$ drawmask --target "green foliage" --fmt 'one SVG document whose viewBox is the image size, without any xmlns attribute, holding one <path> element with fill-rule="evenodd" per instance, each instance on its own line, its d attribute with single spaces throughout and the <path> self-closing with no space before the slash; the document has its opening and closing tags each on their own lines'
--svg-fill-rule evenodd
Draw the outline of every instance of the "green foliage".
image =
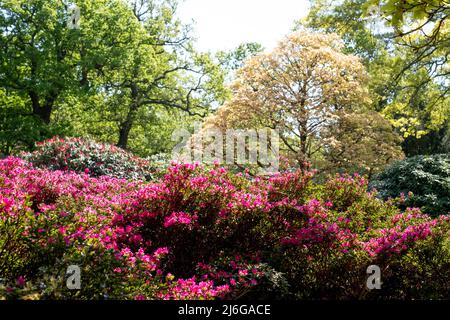
<svg viewBox="0 0 450 320">
<path fill-rule="evenodd" d="M 175 127 L 177 118 L 182 118 L 187 115 L 199 117 L 206 115 L 213 104 L 222 101 L 225 93 L 223 86 L 223 71 L 213 62 L 212 55 L 196 52 L 193 47 L 188 27 L 181 24 L 176 15 L 176 2 L 168 0 L 153 0 L 133 7 L 129 10 L 135 17 L 135 29 L 130 31 L 131 38 L 123 44 L 123 56 L 119 68 L 104 67 L 101 74 L 97 79 L 104 89 L 97 95 L 101 104 L 97 118 L 99 122 L 108 124 L 108 129 L 112 129 L 119 147 L 132 150 L 142 155 L 147 155 L 168 150 L 167 131 Z M 145 139 L 155 140 L 159 138 L 147 136 L 159 130 L 162 134 L 164 150 L 157 150 L 154 145 L 145 145 Z M 89 130 L 90 124 L 83 126 Z"/>
<path fill-rule="evenodd" d="M 382 113 L 406 140 L 402 146 L 406 155 L 411 156 L 420 153 L 439 153 L 445 150 L 443 137 L 448 133 L 450 114 L 448 91 L 448 65 L 447 61 L 448 33 L 444 26 L 437 28 L 430 38 L 417 37 L 412 35 L 407 37 L 394 37 L 401 25 L 420 25 L 420 21 L 412 19 L 409 10 L 430 12 L 430 24 L 435 23 L 438 27 L 440 19 L 446 19 L 444 13 L 447 9 L 440 0 L 432 4 L 427 1 L 415 1 L 343 0 L 339 1 L 321 0 L 312 0 L 311 10 L 307 17 L 299 23 L 299 27 L 305 26 L 319 31 L 336 32 L 343 38 L 348 52 L 360 56 L 370 75 L 369 85 L 373 101 L 372 108 Z M 391 21 L 390 14 L 397 15 L 397 20 Z M 416 33 L 422 35 L 420 27 Z"/>
<path fill-rule="evenodd" d="M 264 50 L 261 44 L 252 42 L 250 43 L 243 43 L 233 50 L 229 51 L 220 51 L 216 53 L 216 57 L 220 65 L 225 71 L 228 75 L 227 82 L 231 82 L 235 76 L 235 72 L 242 67 L 247 59 L 260 53 Z"/>
<path fill-rule="evenodd" d="M 1 2 L 0 41 L 3 50 L 0 60 L 2 67 L 0 82 L 2 87 L 15 93 L 25 100 L 28 110 L 47 124 L 51 122 L 52 111 L 65 103 L 65 99 L 72 95 L 82 95 L 93 88 L 95 75 L 107 64 L 110 66 L 119 65 L 122 57 L 123 46 L 112 46 L 113 42 L 127 41 L 126 35 L 132 32 L 132 15 L 122 1 L 88 0 L 79 4 L 83 13 L 82 29 L 71 29 L 67 27 L 68 11 L 63 2 L 54 0 L 49 1 L 37 0 L 28 1 L 16 0 L 9 0 Z"/>
<path fill-rule="evenodd" d="M 169 131 L 194 119 L 187 119 L 187 115 L 205 115 L 211 106 L 224 98 L 223 72 L 210 55 L 196 52 L 193 48 L 188 27 L 181 24 L 176 17 L 176 1 L 168 0 L 131 1 L 115 0 L 99 0 L 75 1 L 81 12 L 79 28 L 72 29 L 67 26 L 69 11 L 67 6 L 59 0 L 7 0 L 0 3 L 0 44 L 2 51 L 0 58 L 0 102 L 2 111 L 11 117 L 2 116 L 0 125 L 5 131 L 3 152 L 8 154 L 24 145 L 31 146 L 33 141 L 40 141 L 52 135 L 68 133 L 57 128 L 71 128 L 71 135 L 86 136 L 91 135 L 102 141 L 114 141 L 121 147 L 145 156 L 168 150 L 171 146 Z M 12 126 L 19 128 L 14 134 L 10 132 Z M 3 95 L 7 96 L 8 101 L 4 101 Z M 18 115 L 11 121 L 12 114 Z"/>
<path fill-rule="evenodd" d="M 424 19 L 429 19 L 430 22 L 440 21 L 440 19 L 446 19 L 449 8 L 448 3 L 444 0 L 410 0 L 406 1 L 400 0 L 368 0 L 366 7 L 371 6 L 378 6 L 383 14 L 389 18 L 389 22 L 396 27 L 400 27 L 406 25 L 410 22 L 415 20 L 420 21 Z M 445 29 L 445 26 L 441 27 Z"/>
<path fill-rule="evenodd" d="M 4 155 L 8 155 L 25 150 L 31 150 L 34 146 L 34 142 L 44 140 L 58 134 L 66 134 L 70 133 L 71 129 L 70 123 L 62 122 L 58 124 L 46 125 L 37 117 L 29 113 L 24 101 L 17 96 L 13 95 L 8 95 L 0 88 L 0 154 Z"/>
<path fill-rule="evenodd" d="M 434 215 L 445 214 L 450 213 L 450 153 L 427 156 L 416 156 L 394 163 L 383 172 L 375 177 L 369 186 L 378 190 L 380 196 L 385 199 L 401 197 L 399 205 L 402 209 L 413 206 L 422 208 L 424 212 Z"/>
<path fill-rule="evenodd" d="M 363 6 L 367 0 L 344 0 L 340 1 L 326 0 L 311 0 L 311 8 L 308 15 L 303 19 L 297 22 L 296 28 L 300 28 L 304 26 L 326 32 L 339 34 L 346 44 L 346 52 L 361 57 L 366 65 L 371 62 L 375 62 L 383 57 L 386 52 L 386 43 L 383 42 L 382 34 L 374 34 L 370 29 L 370 23 L 364 16 L 365 12 Z"/>
</svg>

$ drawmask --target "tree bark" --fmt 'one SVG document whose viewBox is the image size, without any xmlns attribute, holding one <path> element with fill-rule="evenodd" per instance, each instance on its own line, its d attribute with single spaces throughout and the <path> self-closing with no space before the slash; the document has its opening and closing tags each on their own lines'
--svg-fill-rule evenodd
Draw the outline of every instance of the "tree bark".
<svg viewBox="0 0 450 320">
<path fill-rule="evenodd" d="M 120 124 L 119 133 L 119 137 L 117 145 L 119 147 L 126 150 L 128 146 L 129 135 L 131 130 L 134 123 L 135 115 L 139 107 L 138 95 L 139 95 L 137 86 L 134 82 L 131 86 L 131 92 L 132 102 L 128 113 L 125 121 Z"/>
<path fill-rule="evenodd" d="M 40 108 L 37 114 L 44 123 L 48 125 L 49 123 L 50 125 L 52 109 L 52 105 L 44 105 L 44 106 Z"/>
<path fill-rule="evenodd" d="M 127 120 L 121 124 L 119 131 L 119 139 L 117 145 L 119 147 L 126 150 L 128 147 L 129 134 L 131 130 L 132 126 L 132 121 L 130 117 L 127 117 Z"/>
<path fill-rule="evenodd" d="M 52 110 L 53 108 L 54 98 L 52 97 L 48 97 L 44 105 L 41 105 L 39 97 L 39 95 L 33 90 L 29 92 L 29 96 L 31 100 L 33 112 L 33 114 L 41 119 L 44 123 L 48 125 L 50 123 Z"/>
</svg>

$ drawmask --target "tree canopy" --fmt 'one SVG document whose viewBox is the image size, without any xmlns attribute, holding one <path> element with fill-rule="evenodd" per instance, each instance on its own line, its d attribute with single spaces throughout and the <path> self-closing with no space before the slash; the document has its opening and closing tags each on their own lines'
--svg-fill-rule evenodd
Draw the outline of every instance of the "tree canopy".
<svg viewBox="0 0 450 320">
<path fill-rule="evenodd" d="M 446 136 L 450 135 L 450 114 L 448 90 L 448 44 L 445 46 L 446 30 L 440 23 L 444 24 L 446 17 L 443 13 L 448 11 L 448 5 L 438 1 L 433 5 L 428 1 L 407 2 L 387 1 L 345 0 L 340 1 L 312 0 L 310 14 L 298 23 L 297 28 L 305 27 L 325 32 L 337 32 L 345 42 L 345 50 L 362 58 L 369 74 L 370 81 L 369 85 L 374 109 L 383 113 L 405 139 L 402 145 L 404 152 L 408 155 L 436 153 L 446 151 Z M 434 35 L 440 41 L 430 42 L 428 30 L 433 23 L 436 23 Z M 422 18 L 431 21 L 421 27 L 418 23 Z M 418 16 L 412 12 L 417 10 L 428 12 Z M 433 9 L 437 10 L 436 14 L 431 14 Z M 412 29 L 413 24 L 417 24 L 416 29 Z M 400 31 L 407 29 L 411 32 Z"/>
<path fill-rule="evenodd" d="M 397 146 L 399 142 L 406 156 L 447 152 L 450 148 L 450 114 L 448 88 L 448 4 L 444 1 L 311 0 L 310 14 L 296 24 L 294 33 L 270 53 L 256 42 L 244 43 L 229 51 L 205 53 L 196 50 L 192 26 L 183 24 L 177 17 L 177 0 L 92 0 L 67 2 L 56 0 L 5 0 L 0 3 L 0 152 L 6 155 L 33 148 L 35 141 L 41 141 L 55 135 L 87 137 L 114 144 L 142 156 L 169 152 L 176 142 L 171 140 L 173 130 L 182 127 L 192 130 L 195 121 L 206 119 L 207 125 L 278 128 L 281 132 L 285 151 L 298 160 L 313 159 L 324 167 L 330 166 L 376 170 L 401 155 Z M 80 9 L 76 24 L 71 24 L 74 5 Z M 355 145 L 367 146 L 364 153 Z M 357 137 L 357 132 L 363 133 L 365 137 Z"/>
<path fill-rule="evenodd" d="M 175 16 L 176 2 L 170 0 L 108 1 L 100 0 L 74 1 L 82 13 L 78 28 L 69 28 L 67 23 L 70 13 L 69 7 L 60 1 L 33 0 L 29 1 L 13 0 L 2 2 L 0 25 L 1 34 L 0 41 L 3 51 L 1 56 L 0 84 L 4 91 L 4 95 L 22 100 L 23 115 L 29 121 L 40 122 L 42 128 L 50 127 L 64 119 L 73 125 L 73 133 L 78 135 L 89 134 L 97 135 L 101 130 L 100 138 L 112 142 L 123 148 L 129 148 L 130 134 L 136 139 L 132 147 L 147 153 L 153 151 L 141 145 L 146 141 L 140 132 L 145 131 L 153 124 L 166 121 L 170 117 L 183 118 L 184 114 L 205 116 L 216 101 L 221 101 L 225 92 L 222 85 L 224 74 L 210 56 L 193 50 L 189 27 L 181 24 Z M 39 140 L 46 136 L 43 128 L 35 138 Z"/>
<path fill-rule="evenodd" d="M 367 77 L 364 66 L 358 57 L 343 53 L 344 43 L 337 35 L 311 32 L 297 32 L 287 36 L 271 53 L 263 53 L 247 60 L 243 67 L 237 73 L 237 77 L 232 86 L 232 98 L 217 113 L 206 121 L 207 126 L 216 126 L 223 129 L 228 127 L 261 128 L 269 128 L 278 130 L 285 152 L 295 158 L 299 164 L 309 161 L 322 160 L 343 166 L 349 162 L 354 166 L 369 170 L 378 169 L 375 161 L 387 162 L 402 155 L 395 145 L 398 141 L 389 124 L 382 116 L 372 112 L 369 127 L 363 119 L 367 119 L 366 111 L 371 102 L 367 87 Z M 376 151 L 382 139 L 387 146 L 382 153 Z M 355 145 L 369 149 L 370 152 L 356 152 Z M 350 131 L 357 135 L 356 140 L 349 136 Z"/>
</svg>

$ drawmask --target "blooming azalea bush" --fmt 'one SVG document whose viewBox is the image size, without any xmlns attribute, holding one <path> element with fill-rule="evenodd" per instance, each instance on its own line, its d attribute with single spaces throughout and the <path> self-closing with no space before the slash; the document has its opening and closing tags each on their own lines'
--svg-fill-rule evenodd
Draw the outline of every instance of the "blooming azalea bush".
<svg viewBox="0 0 450 320">
<path fill-rule="evenodd" d="M 375 192 L 366 193 L 367 181 L 364 177 L 343 175 L 329 180 L 322 188 L 317 197 L 302 208 L 307 220 L 294 234 L 284 240 L 287 252 L 283 270 L 293 277 L 289 282 L 294 286 L 299 298 L 427 298 L 448 297 L 450 261 L 450 218 L 443 216 L 435 220 L 415 208 L 410 208 L 403 212 L 399 211 L 393 203 L 378 200 Z M 366 269 L 370 265 L 378 265 L 382 271 L 383 291 L 369 291 L 362 285 L 367 279 Z"/>
<path fill-rule="evenodd" d="M 124 150 L 109 144 L 104 144 L 89 140 L 80 138 L 66 138 L 54 137 L 45 141 L 36 143 L 35 151 L 31 153 L 24 153 L 20 156 L 32 163 L 37 167 L 46 168 L 54 170 L 74 171 L 80 173 L 86 173 L 94 177 L 106 175 L 118 178 L 148 180 L 152 178 L 152 174 L 156 169 L 152 166 L 151 162 L 134 156 Z"/>
<path fill-rule="evenodd" d="M 106 176 L 94 177 L 87 172 L 54 171 L 39 167 L 18 158 L 8 158 L 0 161 L 0 293 L 5 298 L 43 299 L 228 299 L 251 298 L 448 298 L 450 261 L 450 222 L 446 215 L 434 220 L 413 207 L 401 212 L 392 201 L 381 201 L 374 192 L 367 193 L 367 179 L 359 176 L 335 176 L 322 185 L 315 185 L 312 180 L 314 173 L 307 171 L 282 172 L 269 177 L 251 177 L 243 173 L 235 174 L 217 165 L 208 168 L 195 164 L 173 164 L 152 183 Z M 382 290 L 369 291 L 366 286 L 366 268 L 373 263 L 381 267 L 383 285 Z M 65 274 L 68 265 L 78 265 L 81 270 L 81 290 L 67 290 Z"/>
</svg>

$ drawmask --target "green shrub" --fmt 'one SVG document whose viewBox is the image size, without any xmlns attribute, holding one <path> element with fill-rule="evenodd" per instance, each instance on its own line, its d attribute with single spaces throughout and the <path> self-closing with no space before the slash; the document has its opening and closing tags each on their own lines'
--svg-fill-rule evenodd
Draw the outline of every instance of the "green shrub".
<svg viewBox="0 0 450 320">
<path fill-rule="evenodd" d="M 407 207 L 417 207 L 421 208 L 423 212 L 433 215 L 446 214 L 450 212 L 450 154 L 439 154 L 431 156 L 415 156 L 402 161 L 397 162 L 390 166 L 383 172 L 375 177 L 369 185 L 369 188 L 375 188 L 383 199 L 400 197 L 399 205 L 403 210 Z"/>
</svg>

